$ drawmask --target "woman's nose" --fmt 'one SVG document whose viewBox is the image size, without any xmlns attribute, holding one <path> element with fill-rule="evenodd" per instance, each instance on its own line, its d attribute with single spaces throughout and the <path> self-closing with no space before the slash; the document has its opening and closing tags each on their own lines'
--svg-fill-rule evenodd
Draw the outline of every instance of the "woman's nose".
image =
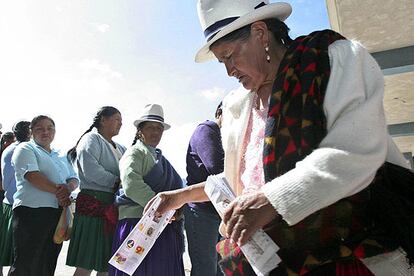
<svg viewBox="0 0 414 276">
<path fill-rule="evenodd" d="M 225 65 L 228 76 L 233 77 L 235 76 L 236 70 L 232 63 L 228 62 L 226 62 Z"/>
</svg>

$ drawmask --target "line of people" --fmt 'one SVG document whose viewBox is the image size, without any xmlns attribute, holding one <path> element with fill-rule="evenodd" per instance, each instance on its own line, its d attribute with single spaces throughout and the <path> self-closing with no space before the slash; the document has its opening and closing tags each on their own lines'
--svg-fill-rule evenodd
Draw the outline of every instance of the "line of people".
<svg viewBox="0 0 414 276">
<path fill-rule="evenodd" d="M 256 230 L 263 228 L 281 249 L 277 252 L 282 261 L 269 275 L 413 275 L 409 265 L 414 265 L 414 223 L 413 218 L 414 174 L 409 171 L 409 165 L 387 132 L 383 106 L 384 80 L 379 66 L 363 46 L 331 30 L 318 31 L 293 39 L 289 35 L 289 28 L 284 22 L 292 12 L 291 5 L 281 2 L 271 3 L 267 0 L 197 0 L 199 17 L 207 43 L 197 52 L 196 61 L 201 62 L 214 58 L 224 65 L 230 77 L 235 77 L 248 91 L 236 91 L 223 99 L 223 119 L 221 131 L 224 151 L 224 174 L 237 196 L 227 208 L 220 227 L 225 238 L 216 246 L 222 257 L 220 268 L 227 275 L 255 275 L 240 248 Z M 120 113 L 112 109 L 99 112 L 90 128 L 70 153 L 79 173 L 81 192 L 75 215 L 74 228 L 67 261 L 70 265 L 78 267 L 76 275 L 87 275 L 93 269 L 105 274 L 108 268 L 105 262 L 111 251 L 110 234 L 116 248 L 140 216 L 146 202 L 161 198 L 159 214 L 169 209 L 180 209 L 187 203 L 192 203 L 186 211 L 189 223 L 198 217 L 207 219 L 198 203 L 209 201 L 203 189 L 203 177 L 193 179 L 192 168 L 196 171 L 203 157 L 205 141 L 200 137 L 200 152 L 193 150 L 192 142 L 197 142 L 197 134 L 190 144 L 189 153 L 194 162 L 188 179 L 191 186 L 181 188 L 176 173 L 156 147 L 166 126 L 161 108 L 150 104 L 136 124 L 137 130 L 136 143 L 121 156 L 125 149 L 111 140 L 120 128 Z M 136 274 L 182 275 L 182 221 L 180 211 L 154 249 L 156 256 L 150 254 Z M 61 175 L 50 174 L 54 185 L 37 185 L 36 174 L 31 178 L 41 193 L 49 192 L 46 202 L 56 209 L 66 204 L 67 189 L 63 182 L 74 181 L 69 170 L 64 175 L 61 167 Z M 53 121 L 45 118 L 43 135 L 33 135 L 35 140 L 18 146 L 15 153 L 32 145 L 34 154 L 48 157 L 53 165 L 54 159 L 46 142 L 48 128 L 52 129 Z M 21 176 L 32 176 L 34 166 L 16 166 L 17 187 L 28 180 Z M 201 233 L 188 227 L 190 252 L 210 252 L 199 248 L 204 242 L 202 235 L 191 244 L 191 233 Z M 19 228 L 26 217 L 21 214 L 15 219 L 13 210 L 13 228 Z M 113 202 L 119 205 L 120 220 L 116 221 L 116 211 Z M 18 164 L 18 154 L 13 154 L 13 163 Z M 172 237 L 166 250 L 164 240 Z M 15 245 L 15 253 L 20 254 L 21 247 Z M 122 275 L 120 271 L 110 270 L 111 274 Z M 194 253 L 196 267 L 200 258 Z M 206 275 L 202 266 L 198 275 Z M 16 197 L 14 205 L 23 199 Z M 216 240 L 215 231 L 210 238 Z M 104 180 L 94 183 L 95 178 Z"/>
<path fill-rule="evenodd" d="M 108 265 L 108 260 L 121 244 L 142 216 L 144 207 L 150 199 L 160 192 L 183 188 L 183 180 L 157 147 L 165 130 L 171 126 L 164 122 L 164 113 L 161 105 L 149 104 L 144 109 L 140 117 L 134 122 L 137 132 L 129 149 L 113 141 L 122 126 L 122 117 L 119 110 L 110 106 L 102 107 L 93 119 L 91 126 L 81 136 L 73 148 L 65 155 L 61 155 L 52 146 L 56 131 L 54 119 L 43 115 L 35 117 L 32 122 L 20 121 L 12 128 L 17 140 L 6 149 L 1 159 L 3 187 L 5 191 L 1 220 L 0 258 L 2 266 L 11 266 L 9 275 L 53 275 L 62 245 L 53 243 L 53 236 L 63 207 L 70 206 L 70 195 L 78 186 L 80 191 L 76 197 L 75 211 L 66 264 L 76 268 L 74 275 L 90 275 L 93 270 L 102 275 L 127 275 Z M 219 239 L 218 228 L 220 220 L 211 204 L 197 204 L 186 209 L 186 224 L 193 275 L 212 275 L 217 273 L 217 256 L 215 245 Z M 217 122 L 207 121 L 198 126 L 190 142 L 187 154 L 188 185 L 205 180 L 208 175 L 223 172 L 223 154 L 219 128 L 221 113 L 220 106 L 216 111 Z M 174 221 L 168 225 L 134 275 L 184 275 L 183 255 L 184 249 L 184 209 L 174 215 Z"/>
</svg>

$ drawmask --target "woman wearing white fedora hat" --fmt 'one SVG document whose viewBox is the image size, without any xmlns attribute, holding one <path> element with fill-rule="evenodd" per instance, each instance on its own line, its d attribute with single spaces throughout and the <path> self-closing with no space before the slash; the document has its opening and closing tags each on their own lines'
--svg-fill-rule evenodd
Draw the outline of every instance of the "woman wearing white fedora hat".
<svg viewBox="0 0 414 276">
<path fill-rule="evenodd" d="M 198 0 L 198 13 L 207 42 L 196 55 L 196 61 L 200 62 L 215 58 L 226 67 L 228 75 L 236 78 L 249 92 L 238 92 L 227 96 L 223 102 L 223 119 L 222 134 L 225 153 L 225 176 L 238 196 L 229 206 L 223 218 L 227 236 L 241 245 L 259 228 L 264 228 L 280 247 L 278 253 L 283 261 L 270 275 L 408 275 L 408 265 L 400 247 L 406 251 L 410 262 L 414 262 L 412 231 L 403 229 L 402 223 L 413 227 L 412 219 L 408 222 L 400 218 L 409 217 L 403 207 L 398 209 L 399 216 L 394 216 L 396 197 L 382 201 L 384 194 L 377 191 L 386 185 L 380 176 L 397 170 L 409 177 L 408 164 L 388 134 L 382 104 L 384 86 L 382 73 L 376 62 L 360 44 L 349 40 L 330 30 L 319 31 L 292 40 L 288 34 L 289 29 L 283 21 L 291 14 L 291 6 L 286 3 L 270 3 L 266 0 Z M 165 206 L 160 207 L 159 211 L 179 207 L 186 202 L 207 199 L 200 187 L 162 194 Z M 232 248 L 226 248 L 222 265 L 227 275 L 249 275 L 253 273 L 241 253 L 228 256 Z M 385 220 L 395 219 L 392 225 Z"/>
<path fill-rule="evenodd" d="M 157 147 L 165 130 L 169 129 L 170 125 L 164 122 L 164 115 L 162 107 L 157 104 L 150 104 L 145 106 L 140 118 L 134 122 L 137 132 L 132 147 L 127 150 L 120 161 L 120 168 L 122 187 L 117 198 L 119 213 L 119 220 L 116 227 L 112 251 L 115 252 L 138 222 L 142 216 L 144 205 L 157 193 L 182 188 L 182 179 Z M 133 275 L 157 276 L 164 275 L 180 276 L 184 275 L 183 256 L 184 249 L 183 220 L 177 216 L 175 220 L 166 227 Z M 127 276 L 121 271 L 110 266 L 110 275 L 117 276 Z"/>
</svg>

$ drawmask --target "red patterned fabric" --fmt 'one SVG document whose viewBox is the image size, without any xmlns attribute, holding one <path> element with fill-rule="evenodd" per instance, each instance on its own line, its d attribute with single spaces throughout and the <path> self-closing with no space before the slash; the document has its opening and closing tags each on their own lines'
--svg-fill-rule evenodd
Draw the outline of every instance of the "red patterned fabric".
<svg viewBox="0 0 414 276">
<path fill-rule="evenodd" d="M 79 194 L 76 200 L 76 214 L 93 217 L 102 217 L 105 223 L 104 226 L 104 233 L 106 234 L 113 233 L 115 229 L 118 219 L 118 208 L 113 204 L 105 204 L 97 199 L 93 196 L 82 193 Z"/>
<path fill-rule="evenodd" d="M 268 182 L 294 168 L 296 163 L 311 153 L 313 149 L 317 148 L 320 142 L 326 136 L 326 120 L 323 108 L 324 97 L 330 74 L 330 65 L 328 51 L 329 45 L 337 40 L 346 39 L 336 32 L 326 30 L 312 33 L 307 36 L 299 37 L 292 42 L 279 66 L 278 72 L 274 83 L 269 105 L 269 111 L 266 126 L 263 157 L 265 181 Z"/>
</svg>

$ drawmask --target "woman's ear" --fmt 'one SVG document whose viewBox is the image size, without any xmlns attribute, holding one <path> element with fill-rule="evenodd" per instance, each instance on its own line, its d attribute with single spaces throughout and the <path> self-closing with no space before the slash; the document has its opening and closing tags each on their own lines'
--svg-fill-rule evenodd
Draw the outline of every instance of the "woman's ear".
<svg viewBox="0 0 414 276">
<path fill-rule="evenodd" d="M 265 22 L 261 21 L 256 21 L 258 22 L 254 22 L 251 26 L 251 36 L 259 41 L 262 45 L 264 47 L 267 45 L 269 45 L 269 31 Z"/>
<path fill-rule="evenodd" d="M 99 122 L 98 126 L 100 127 L 104 126 L 106 121 L 104 116 L 103 116 L 99 119 Z"/>
<path fill-rule="evenodd" d="M 142 140 L 144 137 L 141 129 L 137 129 L 136 135 L 138 138 L 138 139 Z"/>
</svg>

